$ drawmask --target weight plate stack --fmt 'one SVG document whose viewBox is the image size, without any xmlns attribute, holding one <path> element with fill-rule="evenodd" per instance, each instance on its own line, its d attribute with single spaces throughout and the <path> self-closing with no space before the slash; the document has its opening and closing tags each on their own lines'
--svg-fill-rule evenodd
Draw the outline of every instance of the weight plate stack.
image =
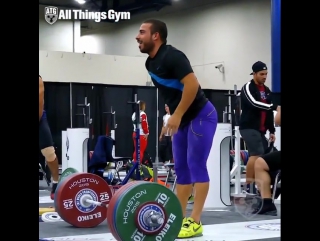
<svg viewBox="0 0 320 241">
<path fill-rule="evenodd" d="M 43 213 L 41 216 L 42 223 L 43 222 L 56 222 L 63 221 L 59 215 L 58 216 L 57 212 L 45 212 L 47 213 Z"/>
</svg>

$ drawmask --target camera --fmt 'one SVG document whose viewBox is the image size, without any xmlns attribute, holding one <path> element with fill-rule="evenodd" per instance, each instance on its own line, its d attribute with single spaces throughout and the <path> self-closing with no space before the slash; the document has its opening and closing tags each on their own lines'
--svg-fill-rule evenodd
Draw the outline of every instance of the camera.
<svg viewBox="0 0 320 241">
<path fill-rule="evenodd" d="M 221 64 L 218 65 L 214 67 L 217 69 L 218 69 L 224 66 Z"/>
</svg>

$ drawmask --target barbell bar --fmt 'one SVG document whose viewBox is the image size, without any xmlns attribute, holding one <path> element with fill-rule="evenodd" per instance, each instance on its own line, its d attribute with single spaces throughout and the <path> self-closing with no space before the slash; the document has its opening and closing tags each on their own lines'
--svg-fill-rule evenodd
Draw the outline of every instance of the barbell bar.
<svg viewBox="0 0 320 241">
<path fill-rule="evenodd" d="M 94 205 L 108 208 L 108 206 L 110 205 L 106 204 L 92 200 L 93 199 L 84 199 L 83 202 L 86 203 L 94 204 Z"/>
</svg>

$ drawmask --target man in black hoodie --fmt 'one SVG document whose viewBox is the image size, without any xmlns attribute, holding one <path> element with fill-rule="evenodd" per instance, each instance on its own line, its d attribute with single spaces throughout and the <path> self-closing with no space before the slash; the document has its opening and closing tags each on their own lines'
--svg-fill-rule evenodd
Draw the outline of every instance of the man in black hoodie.
<svg viewBox="0 0 320 241">
<path fill-rule="evenodd" d="M 272 103 L 270 89 L 264 84 L 266 80 L 268 72 L 266 64 L 260 61 L 257 62 L 252 65 L 252 71 L 253 79 L 244 85 L 241 90 L 241 114 L 239 127 L 240 133 L 246 144 L 249 154 L 249 159 L 246 168 L 246 182 L 248 185 L 254 181 L 254 164 L 258 157 L 264 154 L 268 146 L 268 141 L 265 137 L 266 132 L 268 129 L 270 134 L 269 138 L 269 142 L 275 142 L 275 131 L 273 110 L 277 110 L 277 106 Z"/>
</svg>

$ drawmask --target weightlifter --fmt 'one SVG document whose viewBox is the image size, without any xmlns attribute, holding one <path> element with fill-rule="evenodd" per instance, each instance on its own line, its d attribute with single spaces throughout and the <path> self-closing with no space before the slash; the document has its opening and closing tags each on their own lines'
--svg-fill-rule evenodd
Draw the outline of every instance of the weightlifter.
<svg viewBox="0 0 320 241">
<path fill-rule="evenodd" d="M 276 151 L 268 154 L 263 155 L 256 160 L 254 165 L 255 171 L 255 181 L 259 189 L 263 201 L 261 202 L 262 206 L 260 206 L 252 212 L 256 214 L 273 215 L 277 215 L 277 210 L 275 204 L 273 203 L 270 185 L 271 185 L 271 179 L 270 174 L 282 169 L 281 168 L 281 151 Z M 281 127 L 281 109 L 279 105 L 277 108 L 277 113 L 275 117 L 275 124 Z"/>
<path fill-rule="evenodd" d="M 270 134 L 269 139 L 270 143 L 275 141 L 275 136 L 274 117 L 273 110 L 276 110 L 277 106 L 272 103 L 270 89 L 265 84 L 268 72 L 266 64 L 260 61 L 257 62 L 252 65 L 252 71 L 253 79 L 246 83 L 241 90 L 241 114 L 239 127 L 240 133 L 246 144 L 249 154 L 249 159 L 246 168 L 246 181 L 248 185 L 254 181 L 254 165 L 257 158 L 265 153 L 268 146 L 268 142 L 265 137 L 266 131 L 269 130 Z M 248 187 L 247 191 L 251 191 Z"/>
<path fill-rule="evenodd" d="M 203 235 L 203 227 L 200 220 L 203 208 L 209 189 L 209 177 L 207 167 L 207 160 L 210 152 L 218 121 L 216 109 L 213 105 L 205 96 L 194 73 L 189 60 L 183 52 L 170 45 L 167 45 L 167 27 L 165 23 L 159 20 L 151 19 L 142 24 L 136 37 L 140 51 L 149 55 L 145 65 L 149 73 L 154 84 L 164 98 L 171 112 L 171 116 L 167 122 L 168 131 L 173 134 L 172 144 L 177 180 L 177 196 L 180 202 L 185 217 L 178 238 L 189 238 Z M 189 196 L 192 191 L 193 183 L 195 192 L 193 211 L 189 217 L 186 216 L 186 208 Z"/>
<path fill-rule="evenodd" d="M 39 74 L 39 145 L 42 155 L 44 156 L 51 173 L 52 179 L 51 199 L 53 200 L 54 198 L 54 193 L 56 189 L 59 178 L 59 166 L 57 157 L 55 153 L 55 150 L 53 146 L 53 141 L 51 133 L 50 128 L 47 121 L 46 111 L 44 109 L 44 84 L 41 76 Z"/>
</svg>

